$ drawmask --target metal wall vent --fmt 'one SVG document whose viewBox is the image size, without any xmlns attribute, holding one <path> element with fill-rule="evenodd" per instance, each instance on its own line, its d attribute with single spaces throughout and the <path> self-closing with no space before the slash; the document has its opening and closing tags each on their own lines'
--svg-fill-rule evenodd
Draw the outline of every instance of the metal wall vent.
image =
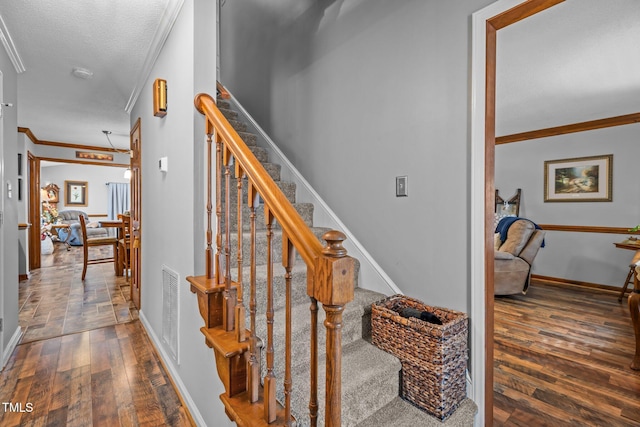
<svg viewBox="0 0 640 427">
<path fill-rule="evenodd" d="M 179 364 L 179 294 L 178 290 L 179 280 L 179 275 L 175 271 L 164 265 L 162 267 L 163 311 L 162 340 L 166 345 L 172 358 Z"/>
</svg>

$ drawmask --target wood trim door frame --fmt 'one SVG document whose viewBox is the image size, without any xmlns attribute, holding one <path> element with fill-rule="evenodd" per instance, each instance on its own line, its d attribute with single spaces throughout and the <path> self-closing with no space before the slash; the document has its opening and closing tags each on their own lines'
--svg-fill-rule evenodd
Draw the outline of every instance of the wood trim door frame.
<svg viewBox="0 0 640 427">
<path fill-rule="evenodd" d="M 495 101 L 496 66 L 496 43 L 498 30 L 535 14 L 564 1 L 560 0 L 499 0 L 472 15 L 471 155 L 471 234 L 470 238 L 471 254 L 471 352 L 472 398 L 479 407 L 475 425 L 493 426 L 493 374 L 494 278 L 493 255 L 493 220 L 495 189 L 494 179 L 495 171 Z M 472 319 L 484 319 L 483 323 Z"/>
<path fill-rule="evenodd" d="M 142 222 L 142 214 L 141 216 L 142 202 L 141 139 L 141 118 L 139 117 L 134 124 L 130 132 L 130 143 L 131 157 L 130 161 L 131 175 L 130 181 L 131 185 L 131 206 L 130 211 L 131 219 L 130 258 L 131 273 L 130 280 L 130 297 L 137 309 L 141 310 L 141 270 Z"/>
<path fill-rule="evenodd" d="M 95 161 L 85 160 L 56 158 L 42 157 L 37 157 L 28 151 L 27 156 L 29 168 L 29 187 L 28 210 L 28 216 L 31 226 L 28 231 L 29 251 L 29 260 L 28 258 L 29 271 L 37 269 L 41 267 L 41 241 L 40 237 L 41 223 L 40 215 L 41 203 L 40 198 L 41 176 L 41 161 L 50 161 L 64 163 L 125 168 L 130 166 L 126 164 L 114 163 L 107 164 Z"/>
</svg>

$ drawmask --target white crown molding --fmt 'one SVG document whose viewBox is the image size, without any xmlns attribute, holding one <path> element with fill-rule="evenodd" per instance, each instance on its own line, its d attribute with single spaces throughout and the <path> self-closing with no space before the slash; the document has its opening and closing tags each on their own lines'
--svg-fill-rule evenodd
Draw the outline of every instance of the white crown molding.
<svg viewBox="0 0 640 427">
<path fill-rule="evenodd" d="M 5 49 L 15 69 L 18 74 L 22 73 L 26 70 L 23 63 L 10 34 L 3 19 L 0 14 L 0 38 Z"/>
<path fill-rule="evenodd" d="M 126 113 L 131 113 L 132 110 L 156 61 L 173 26 L 184 3 L 184 0 L 169 0 L 168 4 L 164 11 L 159 25 L 151 44 L 142 69 L 125 108 Z"/>
</svg>

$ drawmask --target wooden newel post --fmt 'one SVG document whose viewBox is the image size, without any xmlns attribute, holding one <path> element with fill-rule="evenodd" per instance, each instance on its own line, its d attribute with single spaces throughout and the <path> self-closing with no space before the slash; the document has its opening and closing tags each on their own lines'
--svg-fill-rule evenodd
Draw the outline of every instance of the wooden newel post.
<svg viewBox="0 0 640 427">
<path fill-rule="evenodd" d="M 316 265 L 313 297 L 321 303 L 326 313 L 326 319 L 324 323 L 326 330 L 326 382 L 325 405 L 325 425 L 329 427 L 337 427 L 341 425 L 341 362 L 342 358 L 341 345 L 342 314 L 345 305 L 353 300 L 355 283 L 355 260 L 349 256 L 341 243 L 347 238 L 343 233 L 333 230 L 324 234 L 323 238 L 327 243 Z"/>
</svg>

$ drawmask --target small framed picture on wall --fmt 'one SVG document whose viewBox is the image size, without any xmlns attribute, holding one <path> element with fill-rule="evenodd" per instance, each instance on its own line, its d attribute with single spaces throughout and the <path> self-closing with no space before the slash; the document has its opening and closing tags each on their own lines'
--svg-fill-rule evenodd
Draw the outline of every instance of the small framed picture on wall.
<svg viewBox="0 0 640 427">
<path fill-rule="evenodd" d="M 87 206 L 88 200 L 88 183 L 80 181 L 65 181 L 65 205 L 76 206 Z"/>
</svg>

